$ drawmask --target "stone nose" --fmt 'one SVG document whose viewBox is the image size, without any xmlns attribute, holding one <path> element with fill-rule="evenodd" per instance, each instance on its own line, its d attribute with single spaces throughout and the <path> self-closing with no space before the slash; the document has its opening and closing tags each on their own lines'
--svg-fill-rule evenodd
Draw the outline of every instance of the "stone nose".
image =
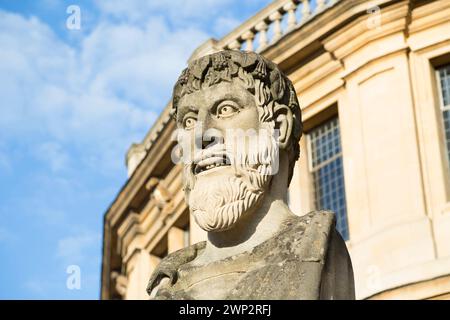
<svg viewBox="0 0 450 320">
<path fill-rule="evenodd" d="M 202 133 L 201 137 L 199 137 L 195 140 L 198 142 L 197 146 L 202 149 L 206 149 L 218 144 L 224 144 L 224 138 L 222 133 L 220 129 L 209 127 L 211 128 L 205 128 Z"/>
</svg>

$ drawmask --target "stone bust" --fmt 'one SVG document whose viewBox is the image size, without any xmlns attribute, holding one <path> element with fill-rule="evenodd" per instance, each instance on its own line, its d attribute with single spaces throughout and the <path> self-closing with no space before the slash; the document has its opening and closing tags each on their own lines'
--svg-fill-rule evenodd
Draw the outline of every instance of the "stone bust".
<svg viewBox="0 0 450 320">
<path fill-rule="evenodd" d="M 299 156 L 299 143 L 302 133 L 301 112 L 293 85 L 277 66 L 256 53 L 227 50 L 205 56 L 192 62 L 182 73 L 174 87 L 173 106 L 181 143 L 184 165 L 183 174 L 185 197 L 191 213 L 198 225 L 207 232 L 207 240 L 177 251 L 164 258 L 151 276 L 147 290 L 151 298 L 158 299 L 354 299 L 354 282 L 351 262 L 345 243 L 335 228 L 335 215 L 328 211 L 317 211 L 301 216 L 292 213 L 287 204 L 287 189 L 293 174 L 294 165 Z"/>
</svg>

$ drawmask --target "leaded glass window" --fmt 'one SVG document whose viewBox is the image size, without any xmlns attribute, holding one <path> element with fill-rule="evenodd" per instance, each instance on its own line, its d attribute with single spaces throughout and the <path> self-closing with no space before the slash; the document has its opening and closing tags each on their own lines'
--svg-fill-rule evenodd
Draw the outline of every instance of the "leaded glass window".
<svg viewBox="0 0 450 320">
<path fill-rule="evenodd" d="M 446 146 L 447 158 L 450 164 L 450 64 L 437 68 L 438 83 L 440 90 L 441 107 L 443 120 L 444 130 L 444 134 L 445 142 Z"/>
<path fill-rule="evenodd" d="M 339 122 L 336 116 L 308 132 L 309 155 L 310 155 L 309 164 L 313 179 L 314 193 L 314 202 L 317 210 L 326 209 L 336 212 L 337 224 L 337 229 L 345 240 L 349 239 L 346 204 L 343 167 L 342 162 L 342 152 L 341 148 Z"/>
</svg>

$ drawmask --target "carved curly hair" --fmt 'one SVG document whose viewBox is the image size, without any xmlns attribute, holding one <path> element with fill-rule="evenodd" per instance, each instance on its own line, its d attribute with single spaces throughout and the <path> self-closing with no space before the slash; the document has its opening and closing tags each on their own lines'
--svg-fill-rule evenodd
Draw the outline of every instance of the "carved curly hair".
<svg viewBox="0 0 450 320">
<path fill-rule="evenodd" d="M 185 95 L 219 83 L 223 81 L 231 82 L 233 78 L 239 78 L 244 84 L 248 91 L 254 95 L 258 110 L 260 122 L 273 122 L 274 103 L 286 105 L 290 108 L 294 119 L 293 127 L 287 148 L 289 159 L 289 172 L 288 185 L 291 180 L 295 163 L 300 155 L 299 143 L 302 133 L 302 126 L 301 111 L 293 84 L 281 71 L 276 64 L 253 52 L 246 52 L 234 50 L 226 50 L 204 56 L 191 62 L 187 68 L 183 70 L 174 87 L 172 103 L 173 107 L 172 112 L 176 117 L 179 100 Z"/>
</svg>

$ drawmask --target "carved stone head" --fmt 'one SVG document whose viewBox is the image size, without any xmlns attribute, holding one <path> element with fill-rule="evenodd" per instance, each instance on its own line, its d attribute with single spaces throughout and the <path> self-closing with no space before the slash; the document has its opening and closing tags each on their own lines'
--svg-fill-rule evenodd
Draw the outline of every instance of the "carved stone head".
<svg viewBox="0 0 450 320">
<path fill-rule="evenodd" d="M 292 177 L 294 165 L 299 156 L 299 142 L 302 132 L 301 113 L 294 88 L 290 80 L 281 72 L 277 66 L 256 53 L 227 50 L 208 55 L 194 61 L 183 71 L 174 88 L 173 97 L 173 105 L 183 151 L 184 169 L 184 188 L 187 201 L 191 211 L 200 227 L 209 232 L 218 232 L 232 228 L 242 216 L 249 214 L 258 206 L 270 186 L 274 174 L 287 173 L 286 190 Z M 281 154 L 288 159 L 287 164 L 279 167 L 278 158 Z"/>
</svg>

